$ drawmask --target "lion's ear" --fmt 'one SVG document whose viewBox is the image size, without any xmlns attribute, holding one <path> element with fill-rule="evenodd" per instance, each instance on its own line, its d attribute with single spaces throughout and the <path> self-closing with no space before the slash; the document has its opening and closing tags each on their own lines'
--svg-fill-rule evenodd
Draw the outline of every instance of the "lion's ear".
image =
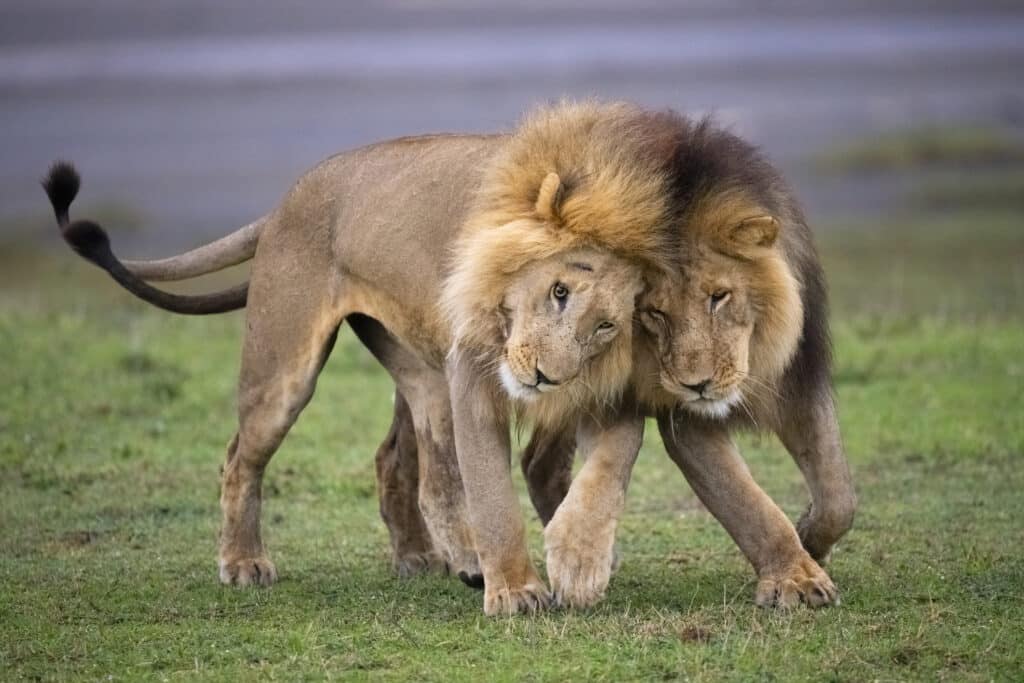
<svg viewBox="0 0 1024 683">
<path fill-rule="evenodd" d="M 771 247 L 777 239 L 779 228 L 778 220 L 769 215 L 764 215 L 743 220 L 729 232 L 729 237 L 734 243 L 745 246 Z"/>
<path fill-rule="evenodd" d="M 541 184 L 535 206 L 536 213 L 544 220 L 555 223 L 560 222 L 560 207 L 564 193 L 564 187 L 558 173 L 551 172 L 546 176 Z"/>
</svg>

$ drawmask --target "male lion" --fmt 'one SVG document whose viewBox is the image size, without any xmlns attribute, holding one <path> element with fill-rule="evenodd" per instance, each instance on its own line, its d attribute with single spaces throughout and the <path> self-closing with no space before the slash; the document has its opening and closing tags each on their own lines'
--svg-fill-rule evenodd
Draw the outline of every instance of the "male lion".
<svg viewBox="0 0 1024 683">
<path fill-rule="evenodd" d="M 838 603 L 838 591 L 819 565 L 852 524 L 857 501 L 840 440 L 831 387 L 831 360 L 824 281 L 810 231 L 795 200 L 777 172 L 748 143 L 705 122 L 697 124 L 670 113 L 641 115 L 636 123 L 652 157 L 668 159 L 675 274 L 652 279 L 653 286 L 641 299 L 641 321 L 648 332 L 635 345 L 633 390 L 626 392 L 621 424 L 604 414 L 603 427 L 618 426 L 623 452 L 595 457 L 588 423 L 556 429 L 546 423 L 536 429 L 521 461 L 531 497 L 544 523 L 549 577 L 558 602 L 586 607 L 602 596 L 610 575 L 615 526 L 633 462 L 631 446 L 643 431 L 635 416 L 645 413 L 656 416 L 667 448 L 707 507 L 720 520 L 751 561 L 760 579 L 755 597 L 758 605 L 788 607 L 802 601 L 813 606 Z M 794 456 L 810 487 L 812 503 L 795 528 L 752 479 L 731 441 L 730 432 L 739 427 L 774 430 Z M 582 451 L 591 455 L 573 486 L 578 495 L 566 500 L 577 437 Z"/>
<path fill-rule="evenodd" d="M 430 136 L 400 139 L 333 156 L 303 176 L 274 211 L 250 226 L 194 252 L 163 261 L 123 263 L 114 258 L 104 231 L 91 221 L 69 222 L 68 208 L 78 189 L 78 176 L 69 165 L 56 164 L 44 184 L 67 242 L 139 297 L 169 310 L 202 315 L 248 306 L 239 390 L 239 426 L 223 466 L 221 504 L 223 517 L 219 556 L 221 581 L 240 585 L 272 583 L 277 577 L 260 535 L 261 481 L 268 462 L 311 395 L 341 323 L 345 320 L 393 376 L 400 396 L 395 416 L 410 412 L 418 460 L 418 504 L 432 541 L 452 569 L 471 580 L 483 572 L 486 614 L 537 609 L 549 601 L 549 593 L 530 562 L 509 470 L 508 420 L 511 406 L 539 424 L 572 425 L 583 415 L 601 416 L 618 398 L 631 373 L 633 308 L 647 272 L 657 271 L 668 249 L 660 240 L 667 197 L 659 160 L 646 155 L 635 107 L 561 104 L 538 112 L 510 136 Z M 249 285 L 199 297 L 172 295 L 149 286 L 143 279 L 175 279 L 204 273 L 254 257 Z M 595 451 L 636 454 L 640 442 L 623 437 L 613 428 L 592 427 Z M 412 543 L 411 553 L 426 552 L 425 543 Z M 408 490 L 409 476 L 396 487 Z"/>
<path fill-rule="evenodd" d="M 672 201 L 676 227 L 676 276 L 657 279 L 638 305 L 640 321 L 648 333 L 636 335 L 634 369 L 637 410 L 655 416 L 666 448 L 708 510 L 720 521 L 752 563 L 759 578 L 755 599 L 758 605 L 787 607 L 802 601 L 813 606 L 839 602 L 835 586 L 819 565 L 852 524 L 857 501 L 841 443 L 831 386 L 831 358 L 824 279 L 810 231 L 793 196 L 777 172 L 748 143 L 705 122 L 696 123 L 669 113 L 651 115 L 649 123 L 671 150 Z M 594 556 L 587 566 L 610 567 L 613 528 L 560 525 L 563 514 L 578 516 L 570 490 L 572 451 L 571 432 L 537 431 L 521 460 L 532 498 L 546 525 L 546 547 L 571 546 L 573 557 Z M 730 434 L 739 426 L 774 431 L 797 462 L 809 486 L 812 502 L 795 527 L 753 480 L 735 447 Z M 548 572 L 553 584 L 562 583 L 566 601 L 586 605 L 599 599 L 607 582 L 607 572 L 586 585 L 580 572 L 557 580 L 549 563 Z M 618 484 L 624 492 L 629 468 L 608 474 L 622 477 Z"/>
</svg>

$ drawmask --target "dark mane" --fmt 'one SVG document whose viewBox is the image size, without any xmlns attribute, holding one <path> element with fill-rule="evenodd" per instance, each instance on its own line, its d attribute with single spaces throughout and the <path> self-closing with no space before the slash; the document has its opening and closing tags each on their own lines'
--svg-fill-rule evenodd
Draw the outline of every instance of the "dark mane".
<svg viewBox="0 0 1024 683">
<path fill-rule="evenodd" d="M 646 127 L 650 151 L 666 164 L 671 182 L 671 211 L 681 240 L 698 200 L 713 194 L 738 191 L 777 218 L 781 225 L 779 246 L 801 288 L 800 296 L 803 304 L 803 327 L 796 353 L 782 379 L 781 393 L 785 396 L 794 396 L 827 388 L 831 381 L 832 350 L 828 321 L 828 307 L 826 282 L 811 232 L 798 202 L 786 181 L 755 145 L 716 125 L 710 116 L 694 120 L 672 111 L 644 113 L 642 125 Z"/>
</svg>

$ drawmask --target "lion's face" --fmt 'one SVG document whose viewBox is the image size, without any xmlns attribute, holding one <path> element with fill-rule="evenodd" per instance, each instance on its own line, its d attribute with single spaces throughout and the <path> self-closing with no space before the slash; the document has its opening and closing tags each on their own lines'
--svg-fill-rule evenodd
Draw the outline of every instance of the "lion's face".
<svg viewBox="0 0 1024 683">
<path fill-rule="evenodd" d="M 659 358 L 659 380 L 662 388 L 674 396 L 683 408 L 710 417 L 723 418 L 748 398 L 772 392 L 771 388 L 792 357 L 800 334 L 802 311 L 797 284 L 774 244 L 777 225 L 770 217 L 759 218 L 745 222 L 732 231 L 706 239 L 696 238 L 687 247 L 679 278 L 661 279 L 646 293 L 640 305 L 640 321 L 653 337 Z"/>
<path fill-rule="evenodd" d="M 543 394 L 586 389 L 588 367 L 600 356 L 630 334 L 635 301 L 642 288 L 642 278 L 639 268 L 610 254 L 590 249 L 574 249 L 527 265 L 518 272 L 506 290 L 500 311 L 505 336 L 504 347 L 498 363 L 498 373 L 504 390 L 513 398 L 531 401 Z"/>
<path fill-rule="evenodd" d="M 662 387 L 679 398 L 680 402 L 689 409 L 711 416 L 725 416 L 742 398 L 742 383 L 749 373 L 749 349 L 755 321 L 755 315 L 741 269 L 724 257 L 707 250 L 696 257 L 681 280 L 660 282 L 645 298 L 641 306 L 640 321 L 657 342 L 660 366 L 659 379 Z"/>
</svg>

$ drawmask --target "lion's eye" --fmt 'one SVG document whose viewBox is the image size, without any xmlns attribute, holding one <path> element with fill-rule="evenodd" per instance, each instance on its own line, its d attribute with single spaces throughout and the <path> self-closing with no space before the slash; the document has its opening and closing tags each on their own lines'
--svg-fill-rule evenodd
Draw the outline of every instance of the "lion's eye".
<svg viewBox="0 0 1024 683">
<path fill-rule="evenodd" d="M 667 319 L 664 313 L 657 309 L 645 309 L 642 313 L 643 317 L 648 324 L 656 325 L 663 329 L 667 327 Z"/>
<path fill-rule="evenodd" d="M 561 282 L 558 282 L 552 287 L 551 294 L 555 299 L 559 301 L 563 301 L 567 298 L 569 291 L 567 287 Z"/>
<path fill-rule="evenodd" d="M 720 290 L 715 292 L 710 296 L 709 303 L 709 309 L 712 313 L 716 311 L 729 300 L 731 296 L 731 292 L 727 290 Z"/>
<path fill-rule="evenodd" d="M 596 330 L 600 332 L 604 332 L 609 331 L 615 328 L 615 324 L 610 321 L 603 321 L 597 326 Z"/>
</svg>

